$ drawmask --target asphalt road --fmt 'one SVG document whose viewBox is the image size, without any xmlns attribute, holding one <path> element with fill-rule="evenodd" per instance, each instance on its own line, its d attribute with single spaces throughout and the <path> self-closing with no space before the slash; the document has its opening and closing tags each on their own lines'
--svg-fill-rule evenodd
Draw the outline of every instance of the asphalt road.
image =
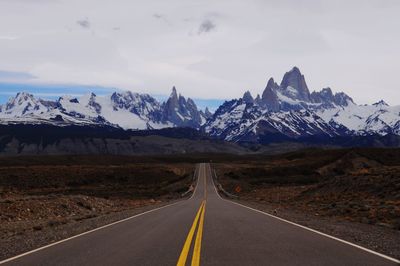
<svg viewBox="0 0 400 266">
<path fill-rule="evenodd" d="M 195 191 L 191 198 L 132 218 L 127 220 L 31 253 L 9 261 L 4 265 L 178 265 L 254 265 L 399 265 L 395 262 L 364 250 L 280 220 L 221 198 L 217 193 L 211 177 L 210 165 L 201 163 L 198 168 L 198 179 Z"/>
</svg>

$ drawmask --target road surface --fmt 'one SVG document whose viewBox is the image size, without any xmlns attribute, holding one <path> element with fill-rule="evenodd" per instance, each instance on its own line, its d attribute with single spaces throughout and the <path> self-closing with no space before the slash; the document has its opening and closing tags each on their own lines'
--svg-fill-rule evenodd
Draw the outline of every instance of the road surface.
<svg viewBox="0 0 400 266">
<path fill-rule="evenodd" d="M 211 177 L 211 170 L 209 164 L 199 164 L 197 174 L 197 185 L 192 197 L 174 204 L 139 215 L 127 220 L 30 253 L 3 263 L 7 265 L 308 265 L 398 265 L 395 261 L 297 226 L 221 198 L 217 193 Z"/>
</svg>

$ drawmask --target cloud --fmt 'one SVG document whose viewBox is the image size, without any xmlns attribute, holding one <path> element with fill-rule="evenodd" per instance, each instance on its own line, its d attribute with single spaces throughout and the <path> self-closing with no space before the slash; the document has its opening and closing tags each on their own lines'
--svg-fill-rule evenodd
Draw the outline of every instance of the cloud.
<svg viewBox="0 0 400 266">
<path fill-rule="evenodd" d="M 162 14 L 156 13 L 152 15 L 154 16 L 153 17 L 157 19 L 163 19 L 164 17 Z"/>
<path fill-rule="evenodd" d="M 158 20 L 161 20 L 162 21 L 168 25 L 171 26 L 171 24 L 169 20 L 168 20 L 166 15 L 158 13 L 154 13 L 153 15 L 153 19 L 154 18 Z"/>
<path fill-rule="evenodd" d="M 90 28 L 90 23 L 88 19 L 86 18 L 84 19 L 83 19 L 76 21 L 77 24 L 83 28 Z"/>
<path fill-rule="evenodd" d="M 78 97 L 92 92 L 98 95 L 111 95 L 113 92 L 120 91 L 119 89 L 108 87 L 85 86 L 72 84 L 56 85 L 58 84 L 46 84 L 38 83 L 38 84 L 3 82 L 0 81 L 0 104 L 5 103 L 11 96 L 15 96 L 19 92 L 28 92 L 32 94 L 36 97 L 44 99 L 51 99 L 55 100 L 64 95 L 66 95 L 74 97 Z"/>
<path fill-rule="evenodd" d="M 0 36 L 0 40 L 14 40 L 18 38 L 19 37 L 9 36 Z"/>
<path fill-rule="evenodd" d="M 0 70 L 0 81 L 26 81 L 34 79 L 38 78 L 37 77 L 26 72 L 7 71 Z"/>
<path fill-rule="evenodd" d="M 336 90 L 344 90 L 359 102 L 375 102 L 377 98 L 394 99 L 400 104 L 397 74 L 400 57 L 400 34 L 393 34 L 400 26 L 400 0 L 372 0 L 366 1 L 283 0 L 279 1 L 261 0 L 239 1 L 187 0 L 184 4 L 178 0 L 163 1 L 151 0 L 143 2 L 137 9 L 137 1 L 118 0 L 112 1 L 86 0 L 0 0 L 0 70 L 27 72 L 37 77 L 28 82 L 90 84 L 118 87 L 150 93 L 167 94 L 174 83 L 184 95 L 200 98 L 240 97 L 245 89 L 250 89 L 253 94 L 262 92 L 269 77 L 281 78 L 283 74 L 294 65 L 298 65 L 306 76 L 308 87 L 316 90 L 328 86 Z"/>
<path fill-rule="evenodd" d="M 216 27 L 215 23 L 212 21 L 208 19 L 204 20 L 200 25 L 198 30 L 198 34 L 207 33 L 215 29 Z"/>
</svg>

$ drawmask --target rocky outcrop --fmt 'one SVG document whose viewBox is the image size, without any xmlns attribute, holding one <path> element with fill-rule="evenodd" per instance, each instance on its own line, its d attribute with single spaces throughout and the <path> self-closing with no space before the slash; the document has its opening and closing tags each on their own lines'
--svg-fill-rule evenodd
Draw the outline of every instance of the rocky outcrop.
<svg viewBox="0 0 400 266">
<path fill-rule="evenodd" d="M 273 111 L 279 111 L 280 107 L 279 98 L 278 100 L 277 92 L 279 89 L 279 85 L 275 82 L 273 78 L 270 78 L 265 89 L 262 94 L 261 102 L 261 106 L 265 106 L 268 110 Z"/>
<path fill-rule="evenodd" d="M 347 106 L 351 103 L 354 103 L 352 98 L 350 97 L 346 94 L 342 92 L 334 94 L 333 93 L 330 87 L 322 89 L 319 93 L 315 91 L 311 94 L 310 98 L 312 103 L 325 104 L 325 106 L 330 106 L 334 105 L 341 106 Z"/>
<path fill-rule="evenodd" d="M 249 91 L 246 91 L 243 96 L 242 98 L 245 103 L 253 104 L 255 100 L 254 99 Z"/>
<path fill-rule="evenodd" d="M 310 102 L 310 93 L 307 85 L 305 79 L 304 75 L 302 75 L 299 69 L 300 68 L 295 67 L 290 71 L 285 73 L 285 74 L 280 85 L 281 91 L 284 95 L 290 98 L 302 101 L 309 102 Z"/>
<path fill-rule="evenodd" d="M 202 118 L 203 114 L 199 111 L 196 105 L 193 100 L 189 98 L 187 99 L 181 95 L 178 96 L 177 92 L 175 87 L 173 87 L 172 92 L 170 96 L 166 102 L 162 105 L 163 113 L 162 118 L 164 122 L 172 122 L 175 126 L 186 127 L 199 128 L 202 123 Z"/>
</svg>

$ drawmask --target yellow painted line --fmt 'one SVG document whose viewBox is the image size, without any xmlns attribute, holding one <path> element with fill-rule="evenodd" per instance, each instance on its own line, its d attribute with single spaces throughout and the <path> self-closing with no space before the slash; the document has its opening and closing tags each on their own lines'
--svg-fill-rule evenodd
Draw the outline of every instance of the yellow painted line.
<svg viewBox="0 0 400 266">
<path fill-rule="evenodd" d="M 201 246 L 203 231 L 205 211 L 207 194 L 207 179 L 205 174 L 206 170 L 206 164 L 201 164 L 199 168 L 199 180 L 200 176 L 204 176 L 204 198 L 197 213 L 192 225 L 185 242 L 176 266 L 185 266 L 190 250 L 193 238 L 196 232 L 196 236 L 194 245 L 191 265 L 198 266 L 200 265 L 200 260 Z M 197 232 L 195 231 L 197 227 Z"/>
<path fill-rule="evenodd" d="M 203 209 L 205 203 L 203 201 L 197 213 L 194 221 L 187 237 L 180 255 L 179 259 L 177 263 L 177 266 L 185 266 L 185 265 L 190 248 L 193 237 L 197 226 L 200 215 Z"/>
<path fill-rule="evenodd" d="M 204 220 L 206 205 L 205 200 L 204 203 L 200 219 L 196 237 L 195 244 L 193 252 L 192 261 L 191 265 L 194 266 L 199 266 L 200 264 L 200 260 L 201 246 L 203 230 Z"/>
</svg>

